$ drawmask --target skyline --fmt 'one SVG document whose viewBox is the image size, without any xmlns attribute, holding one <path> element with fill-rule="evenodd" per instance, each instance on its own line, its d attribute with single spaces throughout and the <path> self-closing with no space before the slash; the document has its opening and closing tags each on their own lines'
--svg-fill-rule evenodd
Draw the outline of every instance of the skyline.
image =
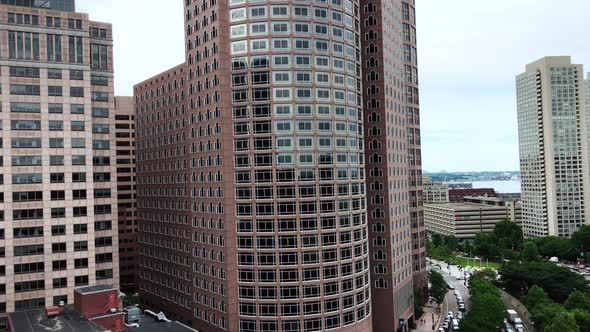
<svg viewBox="0 0 590 332">
<path fill-rule="evenodd" d="M 524 65 L 547 55 L 571 55 L 573 62 L 586 65 L 585 71 L 590 71 L 590 51 L 581 43 L 590 23 L 583 21 L 584 13 L 590 10 L 590 3 L 580 0 L 572 1 L 572 6 L 579 9 L 562 18 L 553 15 L 554 8 L 548 0 L 497 1 L 492 4 L 461 0 L 454 0 L 451 7 L 448 2 L 417 2 L 418 20 L 418 53 L 420 76 L 421 120 L 423 168 L 427 172 L 488 171 L 519 171 L 516 102 L 514 78 L 524 69 Z M 143 1 L 141 6 L 134 5 L 136 0 L 123 1 L 107 0 L 77 0 L 77 11 L 90 13 L 91 19 L 113 23 L 116 82 L 115 90 L 118 95 L 132 95 L 133 85 L 184 61 L 183 21 L 178 19 L 178 14 L 182 9 L 182 1 L 170 1 L 166 7 L 160 6 L 156 0 Z M 538 25 L 534 20 L 552 15 L 554 24 Z M 448 15 L 440 15 L 452 8 L 454 16 L 463 20 L 450 20 Z M 131 16 L 127 14 L 142 7 L 142 15 Z M 501 14 L 503 26 L 496 24 Z M 153 24 L 157 20 L 166 24 Z"/>
</svg>

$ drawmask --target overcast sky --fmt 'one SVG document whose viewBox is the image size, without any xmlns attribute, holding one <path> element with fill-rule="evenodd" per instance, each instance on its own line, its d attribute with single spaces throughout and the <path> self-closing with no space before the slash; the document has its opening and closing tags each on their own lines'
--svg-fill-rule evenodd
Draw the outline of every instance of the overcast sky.
<svg viewBox="0 0 590 332">
<path fill-rule="evenodd" d="M 590 0 L 564 0 L 559 5 L 553 0 L 417 0 L 418 39 L 423 167 L 428 171 L 441 171 L 518 170 L 518 143 L 514 76 L 523 71 L 526 64 L 546 55 L 571 55 L 574 62 L 586 64 L 586 70 L 590 72 L 590 47 L 588 41 L 590 30 Z M 131 95 L 133 85 L 184 61 L 183 9 L 181 0 L 77 0 L 77 11 L 89 13 L 91 19 L 113 23 L 116 84 L 115 88 L 117 95 Z"/>
</svg>

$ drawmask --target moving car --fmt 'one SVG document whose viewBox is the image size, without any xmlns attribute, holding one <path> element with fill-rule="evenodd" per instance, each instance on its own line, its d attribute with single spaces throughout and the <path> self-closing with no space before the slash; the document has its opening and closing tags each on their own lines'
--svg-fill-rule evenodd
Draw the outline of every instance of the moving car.
<svg viewBox="0 0 590 332">
<path fill-rule="evenodd" d="M 453 319 L 454 315 L 452 311 L 449 311 L 447 315 L 449 317 L 452 319 Z"/>
</svg>

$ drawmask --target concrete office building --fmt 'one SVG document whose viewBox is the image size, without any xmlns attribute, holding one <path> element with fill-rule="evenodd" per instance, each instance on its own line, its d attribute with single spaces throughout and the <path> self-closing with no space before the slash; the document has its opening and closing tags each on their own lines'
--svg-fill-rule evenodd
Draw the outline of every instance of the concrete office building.
<svg viewBox="0 0 590 332">
<path fill-rule="evenodd" d="M 135 112 L 133 104 L 133 97 L 127 97 L 115 96 L 115 113 L 116 159 L 115 163 L 117 167 L 116 173 L 118 216 L 120 285 L 121 291 L 132 294 L 135 290 L 137 263 L 137 225 L 136 192 L 135 129 Z"/>
<path fill-rule="evenodd" d="M 414 15 L 414 2 L 332 1 L 207 1 L 185 1 L 186 62 L 136 85 L 133 92 L 137 119 L 137 147 L 139 243 L 139 290 L 143 303 L 202 331 L 318 331 L 336 329 L 340 331 L 407 330 L 413 317 L 413 286 L 426 287 L 421 181 L 420 141 Z M 371 175 L 365 174 L 365 162 L 371 157 Z M 378 308 L 382 317 L 375 319 L 372 310 Z M 371 288 L 378 293 L 377 300 L 371 298 Z"/>
<path fill-rule="evenodd" d="M 423 200 L 424 204 L 445 203 L 449 202 L 449 191 L 448 184 L 444 183 L 437 183 L 432 181 L 427 177 L 423 177 Z"/>
<path fill-rule="evenodd" d="M 0 220 L 1 224 L 0 293 L 0 310 L 2 314 L 72 301 L 75 287 L 86 285 L 108 284 L 118 288 L 119 280 L 118 264 L 117 189 L 111 182 L 115 175 L 115 139 L 111 24 L 90 21 L 87 14 L 74 12 L 74 1 L 29 1 L 1 0 L 0 5 L 0 80 L 1 87 L 0 140 L 2 151 L 0 158 Z"/>
<path fill-rule="evenodd" d="M 498 198 L 480 197 L 466 197 L 464 203 L 425 204 L 424 208 L 426 227 L 429 233 L 435 233 L 454 236 L 459 240 L 472 239 L 479 233 L 488 233 L 493 231 L 496 223 L 504 219 L 509 219 L 520 225 L 522 224 L 522 209 L 520 203 L 512 201 L 504 201 Z"/>
<path fill-rule="evenodd" d="M 589 185 L 587 114 L 585 106 L 582 65 L 572 64 L 570 57 L 546 57 L 527 65 L 526 71 L 516 77 L 522 193 L 523 217 L 523 232 L 526 237 L 548 236 L 569 236 L 581 226 L 587 223 L 590 200 Z"/>
</svg>

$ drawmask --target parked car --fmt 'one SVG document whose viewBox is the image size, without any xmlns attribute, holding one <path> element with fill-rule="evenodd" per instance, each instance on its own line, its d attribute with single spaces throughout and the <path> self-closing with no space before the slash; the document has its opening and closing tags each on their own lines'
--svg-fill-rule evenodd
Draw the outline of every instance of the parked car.
<svg viewBox="0 0 590 332">
<path fill-rule="evenodd" d="M 457 319 L 453 319 L 452 321 L 453 331 L 458 331 L 459 329 L 459 321 Z"/>
<path fill-rule="evenodd" d="M 460 311 L 458 311 L 456 316 L 458 317 L 455 317 L 459 320 L 462 320 L 463 318 L 463 313 Z"/>
<path fill-rule="evenodd" d="M 444 328 L 440 327 L 442 328 L 439 328 L 437 332 L 446 332 Z"/>
<path fill-rule="evenodd" d="M 449 311 L 447 315 L 449 317 L 452 319 L 454 318 L 454 315 L 452 311 Z"/>
<path fill-rule="evenodd" d="M 461 312 L 465 312 L 466 310 L 465 304 L 463 303 L 459 303 L 459 309 Z"/>
</svg>

